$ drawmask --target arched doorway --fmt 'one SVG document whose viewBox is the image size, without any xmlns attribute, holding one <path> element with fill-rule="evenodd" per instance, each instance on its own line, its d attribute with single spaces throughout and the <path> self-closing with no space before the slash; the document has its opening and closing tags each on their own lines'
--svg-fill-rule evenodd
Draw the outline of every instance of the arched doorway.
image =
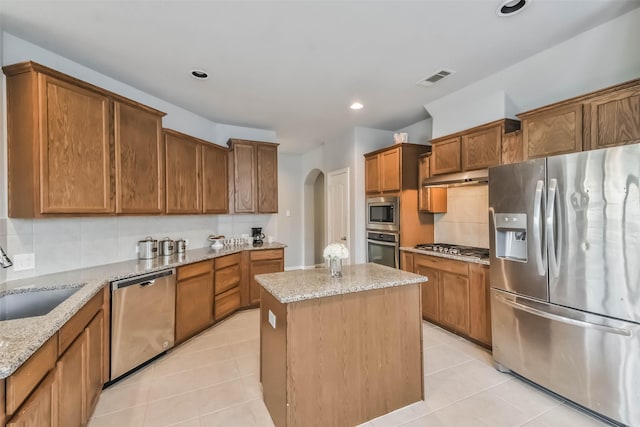
<svg viewBox="0 0 640 427">
<path fill-rule="evenodd" d="M 304 263 L 305 267 L 311 267 L 324 263 L 322 254 L 325 244 L 325 175 L 320 169 L 314 169 L 310 171 L 305 180 L 304 187 Z"/>
</svg>

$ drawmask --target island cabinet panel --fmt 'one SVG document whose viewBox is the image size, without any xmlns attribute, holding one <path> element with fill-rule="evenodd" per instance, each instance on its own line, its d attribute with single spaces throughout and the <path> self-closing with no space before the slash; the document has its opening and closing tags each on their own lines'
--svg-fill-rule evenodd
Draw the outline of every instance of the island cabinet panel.
<svg viewBox="0 0 640 427">
<path fill-rule="evenodd" d="M 640 83 L 636 86 L 597 97 L 591 101 L 587 107 L 590 114 L 586 114 L 591 123 L 586 130 L 590 130 L 590 149 L 595 149 L 640 142 Z"/>
<path fill-rule="evenodd" d="M 6 420 L 5 398 L 5 381 L 4 379 L 0 379 L 0 426 L 5 426 Z"/>
<path fill-rule="evenodd" d="M 176 308 L 175 339 L 176 343 L 180 343 L 190 338 L 213 324 L 214 314 L 214 283 L 213 260 L 208 260 L 178 268 L 176 288 Z"/>
<path fill-rule="evenodd" d="M 277 145 L 256 144 L 257 149 L 256 153 L 257 161 L 257 178 L 258 212 L 263 213 L 278 213 L 278 173 L 277 150 Z"/>
<path fill-rule="evenodd" d="M 524 155 L 525 159 L 544 157 L 581 151 L 583 147 L 583 104 L 577 103 L 562 106 L 532 113 L 526 113 L 519 115 L 522 120 Z"/>
<path fill-rule="evenodd" d="M 486 345 L 490 346 L 492 342 L 491 336 L 490 307 L 490 294 L 489 267 L 484 265 L 476 264 L 469 264 L 469 336 L 474 339 Z"/>
<path fill-rule="evenodd" d="M 202 211 L 201 160 L 201 143 L 193 138 L 165 128 L 164 134 L 165 144 L 166 179 L 165 183 L 166 193 L 166 214 L 196 214 Z"/>
<path fill-rule="evenodd" d="M 263 289 L 261 306 L 261 373 L 265 402 L 276 426 L 354 426 L 422 399 L 423 395 L 421 323 L 420 318 L 420 284 L 414 284 L 301 301 L 282 305 Z M 275 315 L 275 328 L 269 321 L 270 312 Z"/>
<path fill-rule="evenodd" d="M 365 190 L 366 194 L 375 194 L 381 192 L 380 183 L 380 174 L 379 163 L 380 163 L 378 155 L 373 155 L 371 156 L 365 157 Z"/>
<path fill-rule="evenodd" d="M 461 136 L 462 171 L 466 171 L 480 169 L 500 164 L 501 156 L 501 145 L 503 129 L 503 125 L 499 124 L 494 126 L 467 134 Z"/>
<path fill-rule="evenodd" d="M 511 132 L 503 135 L 502 139 L 501 156 L 501 164 L 511 164 L 520 162 L 524 160 L 523 153 L 522 131 L 518 130 L 518 131 Z"/>
<path fill-rule="evenodd" d="M 160 214 L 164 212 L 164 149 L 162 139 L 162 114 L 157 114 L 141 108 L 120 102 L 114 102 L 115 167 L 116 173 L 116 212 L 120 214 Z"/>
<path fill-rule="evenodd" d="M 56 371 L 52 370 L 38 386 L 34 391 L 26 402 L 22 406 L 19 411 L 10 418 L 6 425 L 8 427 L 62 427 L 68 424 L 58 424 L 58 406 L 59 396 L 56 379 Z"/>
<path fill-rule="evenodd" d="M 213 214 L 228 213 L 228 150 L 214 144 L 202 143 L 202 183 L 203 213 L 208 214 Z"/>
<path fill-rule="evenodd" d="M 430 170 L 431 176 L 436 175 L 461 171 L 461 138 L 459 137 L 450 138 L 432 141 L 432 152 Z"/>
</svg>

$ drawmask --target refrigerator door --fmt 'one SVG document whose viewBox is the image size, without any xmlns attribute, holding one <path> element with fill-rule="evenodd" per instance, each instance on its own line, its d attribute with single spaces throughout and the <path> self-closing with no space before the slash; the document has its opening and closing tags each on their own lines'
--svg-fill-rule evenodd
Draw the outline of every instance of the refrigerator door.
<svg viewBox="0 0 640 427">
<path fill-rule="evenodd" d="M 548 301 L 547 271 L 545 237 L 546 174 L 545 159 L 537 159 L 515 164 L 489 168 L 490 280 L 493 287 Z"/>
<path fill-rule="evenodd" d="M 640 353 L 640 325 L 606 318 L 491 289 L 493 356 L 499 365 L 527 378 L 540 385 L 602 415 L 630 426 L 640 426 Z"/>
<path fill-rule="evenodd" d="M 547 216 L 550 302 L 612 317 L 636 322 L 640 321 L 640 145 L 630 145 L 548 158 L 548 170 L 549 188 Z"/>
</svg>

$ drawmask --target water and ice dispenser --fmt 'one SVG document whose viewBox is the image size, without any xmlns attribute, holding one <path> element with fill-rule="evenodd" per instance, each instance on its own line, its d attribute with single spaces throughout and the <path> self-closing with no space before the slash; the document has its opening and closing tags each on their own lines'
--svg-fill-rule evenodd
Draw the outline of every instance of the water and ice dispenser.
<svg viewBox="0 0 640 427">
<path fill-rule="evenodd" d="M 495 225 L 496 257 L 504 259 L 523 262 L 527 262 L 527 214 L 522 213 L 510 214 L 505 214 L 501 213 L 494 216 Z"/>
</svg>

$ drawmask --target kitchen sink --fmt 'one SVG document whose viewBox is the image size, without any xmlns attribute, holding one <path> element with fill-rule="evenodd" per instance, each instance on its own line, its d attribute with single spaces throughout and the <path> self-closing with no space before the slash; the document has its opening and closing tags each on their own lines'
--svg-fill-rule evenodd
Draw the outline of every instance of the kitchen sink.
<svg viewBox="0 0 640 427">
<path fill-rule="evenodd" d="M 0 321 L 5 320 L 10 320 L 45 315 L 71 296 L 82 287 L 78 287 L 48 290 L 38 290 L 22 293 L 11 294 L 0 297 Z"/>
</svg>

